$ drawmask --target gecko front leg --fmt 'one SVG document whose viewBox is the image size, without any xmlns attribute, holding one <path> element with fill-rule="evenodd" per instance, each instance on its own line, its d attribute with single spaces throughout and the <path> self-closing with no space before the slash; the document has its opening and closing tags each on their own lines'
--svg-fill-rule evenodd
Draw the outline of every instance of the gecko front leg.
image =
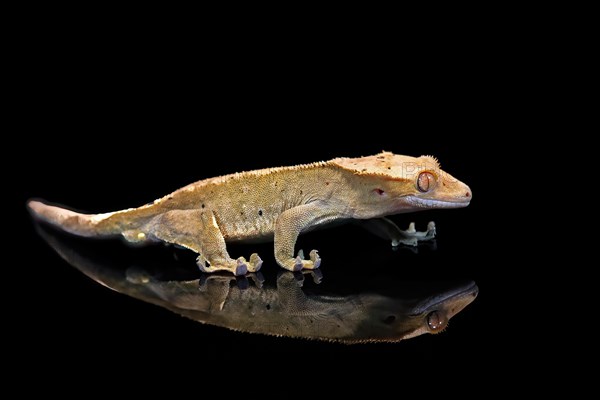
<svg viewBox="0 0 600 400">
<path fill-rule="evenodd" d="M 304 255 L 302 250 L 298 251 L 298 256 L 294 257 L 294 248 L 299 234 L 304 230 L 310 227 L 335 220 L 337 218 L 333 213 L 329 212 L 327 207 L 320 202 L 315 201 L 311 203 L 292 208 L 285 211 L 278 217 L 275 226 L 274 242 L 275 252 L 275 257 L 278 264 L 284 268 L 291 271 L 298 271 L 302 269 L 314 269 L 320 267 L 321 259 L 316 250 L 312 250 L 309 255 L 309 260 L 304 260 Z"/>
</svg>

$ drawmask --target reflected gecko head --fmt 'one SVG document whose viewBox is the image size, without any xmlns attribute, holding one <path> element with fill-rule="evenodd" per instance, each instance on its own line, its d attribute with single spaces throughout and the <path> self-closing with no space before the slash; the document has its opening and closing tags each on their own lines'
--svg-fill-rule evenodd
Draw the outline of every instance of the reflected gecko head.
<svg viewBox="0 0 600 400">
<path fill-rule="evenodd" d="M 478 294 L 478 287 L 473 281 L 467 284 L 460 285 L 427 297 L 404 303 L 396 303 L 396 306 L 405 304 L 407 308 L 400 308 L 395 312 L 389 312 L 392 304 L 386 303 L 384 308 L 380 306 L 378 323 L 390 327 L 387 331 L 378 327 L 385 337 L 380 340 L 395 341 L 415 337 L 427 333 L 436 334 L 442 332 L 447 328 L 449 320 L 474 300 Z"/>
</svg>

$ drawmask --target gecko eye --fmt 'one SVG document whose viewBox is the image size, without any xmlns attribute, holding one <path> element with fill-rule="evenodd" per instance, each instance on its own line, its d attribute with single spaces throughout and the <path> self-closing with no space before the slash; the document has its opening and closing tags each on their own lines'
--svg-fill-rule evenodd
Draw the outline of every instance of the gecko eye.
<svg viewBox="0 0 600 400">
<path fill-rule="evenodd" d="M 429 172 L 423 172 L 418 176 L 417 183 L 417 187 L 420 192 L 427 192 L 432 189 L 435 185 L 435 178 L 433 174 Z"/>
<path fill-rule="evenodd" d="M 446 326 L 447 322 L 446 318 L 437 311 L 433 311 L 427 315 L 427 323 L 429 328 L 432 333 L 437 333 L 442 331 Z"/>
</svg>

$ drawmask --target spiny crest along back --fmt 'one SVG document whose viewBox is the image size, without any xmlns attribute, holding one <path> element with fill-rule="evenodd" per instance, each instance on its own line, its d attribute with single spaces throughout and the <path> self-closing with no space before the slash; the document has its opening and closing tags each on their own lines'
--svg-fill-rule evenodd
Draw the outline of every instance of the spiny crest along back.
<svg viewBox="0 0 600 400">
<path fill-rule="evenodd" d="M 350 170 L 360 175 L 370 175 L 387 176 L 397 179 L 404 179 L 410 176 L 414 176 L 416 172 L 424 170 L 440 170 L 440 165 L 436 158 L 429 156 L 414 157 L 394 154 L 386 151 L 375 155 L 357 158 L 339 158 L 332 160 L 332 163 L 345 169 Z"/>
</svg>

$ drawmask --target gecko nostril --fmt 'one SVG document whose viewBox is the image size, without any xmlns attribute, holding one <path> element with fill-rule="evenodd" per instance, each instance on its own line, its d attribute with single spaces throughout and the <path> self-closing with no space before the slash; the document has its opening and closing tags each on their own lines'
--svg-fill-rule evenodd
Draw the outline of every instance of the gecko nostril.
<svg viewBox="0 0 600 400">
<path fill-rule="evenodd" d="M 468 197 L 470 197 L 470 192 L 466 192 L 465 196 Z"/>
</svg>

